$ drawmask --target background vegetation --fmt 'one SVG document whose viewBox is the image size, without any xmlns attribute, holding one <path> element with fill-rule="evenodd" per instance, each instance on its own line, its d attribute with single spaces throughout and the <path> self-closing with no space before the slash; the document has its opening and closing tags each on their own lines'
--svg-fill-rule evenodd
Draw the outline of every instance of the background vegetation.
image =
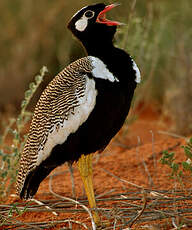
<svg viewBox="0 0 192 230">
<path fill-rule="evenodd" d="M 191 28 L 192 17 L 191 12 L 192 4 L 191 0 L 176 1 L 168 0 L 157 1 L 155 0 L 132 1 L 121 0 L 122 6 L 112 12 L 111 15 L 116 19 L 126 23 L 126 26 L 119 28 L 119 32 L 116 37 L 116 45 L 125 49 L 134 57 L 140 68 L 143 76 L 143 81 L 137 94 L 137 101 L 141 100 L 147 103 L 154 101 L 158 102 L 164 112 L 169 113 L 175 121 L 178 133 L 186 134 L 190 133 L 192 129 L 192 105 L 191 101 L 192 95 L 192 71 L 191 67 L 192 51 L 192 45 L 191 41 L 192 27 Z M 35 75 L 44 64 L 49 68 L 49 75 L 41 86 L 41 91 L 53 77 L 57 73 L 71 61 L 84 54 L 78 43 L 71 38 L 71 33 L 66 29 L 66 25 L 71 16 L 80 8 L 87 4 L 94 3 L 90 0 L 85 1 L 65 0 L 59 0 L 55 1 L 47 0 L 31 0 L 27 1 L 21 0 L 0 0 L 0 13 L 1 17 L 0 24 L 1 29 L 0 40 L 0 111 L 19 111 L 17 108 L 20 103 L 29 84 Z M 32 104 L 34 104 L 39 95 L 38 93 Z M 110 4 L 113 1 L 103 1 Z M 101 2 L 96 0 L 93 2 Z"/>
</svg>

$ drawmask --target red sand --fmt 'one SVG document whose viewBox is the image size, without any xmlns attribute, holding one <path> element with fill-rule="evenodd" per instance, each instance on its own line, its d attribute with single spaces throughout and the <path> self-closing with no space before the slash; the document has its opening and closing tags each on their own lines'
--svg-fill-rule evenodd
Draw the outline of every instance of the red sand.
<svg viewBox="0 0 192 230">
<path fill-rule="evenodd" d="M 93 177 L 95 194 L 97 195 L 115 189 L 115 193 L 121 193 L 134 188 L 130 185 L 121 182 L 105 172 L 104 169 L 112 173 L 120 178 L 144 187 L 146 188 L 150 188 L 149 178 L 143 164 L 145 162 L 153 182 L 153 189 L 163 190 L 164 189 L 170 189 L 174 187 L 174 181 L 169 176 L 171 171 L 166 165 L 162 165 L 159 161 L 162 155 L 162 151 L 170 148 L 176 153 L 176 161 L 179 162 L 186 160 L 183 150 L 180 146 L 185 144 L 185 140 L 181 139 L 177 139 L 167 135 L 158 133 L 159 130 L 167 130 L 170 126 L 170 122 L 166 121 L 155 109 L 148 108 L 141 112 L 139 117 L 128 129 L 128 131 L 123 128 L 118 135 L 105 150 L 102 154 L 98 155 L 96 154 L 93 162 L 94 166 L 94 173 Z M 49 212 L 27 212 L 16 219 L 26 222 L 32 222 L 56 220 L 68 218 L 86 223 L 90 227 L 91 223 L 87 213 L 59 213 L 59 216 L 55 216 Z M 54 192 L 67 197 L 72 197 L 71 186 L 71 182 L 69 172 L 66 172 L 55 176 L 54 175 L 52 183 Z M 49 178 L 46 178 L 41 184 L 35 198 L 40 200 L 57 199 L 49 192 Z M 77 198 L 81 198 L 84 197 L 83 187 L 76 164 L 74 164 L 75 185 Z M 52 174 L 68 170 L 67 164 L 57 168 L 56 168 Z M 50 229 L 60 229 L 61 227 L 68 226 L 66 223 Z M 139 224 L 133 225 L 133 229 L 141 229 Z M 82 228 L 78 225 L 73 224 L 73 229 L 80 229 Z M 184 178 L 184 183 L 189 189 L 192 182 L 186 183 Z M 9 204 L 17 199 L 9 198 Z M 140 141 L 140 146 L 138 146 L 138 138 Z M 153 157 L 153 153 L 155 153 L 155 158 Z"/>
</svg>

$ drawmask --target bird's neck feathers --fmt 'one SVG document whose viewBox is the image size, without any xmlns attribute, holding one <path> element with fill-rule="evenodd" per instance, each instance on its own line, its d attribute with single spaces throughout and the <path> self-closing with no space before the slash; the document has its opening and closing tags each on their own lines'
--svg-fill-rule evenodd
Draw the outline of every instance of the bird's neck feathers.
<svg viewBox="0 0 192 230">
<path fill-rule="evenodd" d="M 113 45 L 113 41 L 114 35 L 116 31 L 116 26 L 110 26 L 112 27 L 107 26 L 109 27 L 100 27 L 100 30 L 94 29 L 96 30 L 89 31 L 89 35 L 88 33 L 83 33 L 80 37 L 80 33 L 78 37 L 77 37 L 81 42 L 88 56 L 93 56 L 99 58 L 106 66 L 109 71 L 114 74 L 114 76 L 118 78 L 121 83 L 126 85 L 129 84 L 134 84 L 134 89 L 135 87 L 135 78 L 134 73 L 132 69 L 133 64 L 129 54 Z"/>
<path fill-rule="evenodd" d="M 97 41 L 88 41 L 84 42 L 82 41 L 83 46 L 84 46 L 86 51 L 89 56 L 95 56 L 101 59 L 105 58 L 106 57 L 112 52 L 113 52 L 114 48 L 115 48 L 112 42 L 113 41 L 107 41 L 100 39 L 94 39 Z"/>
<path fill-rule="evenodd" d="M 130 57 L 129 54 L 122 50 L 114 46 L 112 40 L 107 40 L 103 38 L 104 39 L 95 39 L 95 41 L 91 41 L 91 40 L 85 42 L 81 41 L 86 51 L 88 56 L 94 56 L 102 60 L 107 67 L 109 71 L 113 73 L 115 77 L 119 79 L 121 83 L 126 85 L 128 83 L 133 82 L 135 88 L 135 79 L 130 76 L 130 69 L 132 69 L 132 62 Z"/>
</svg>

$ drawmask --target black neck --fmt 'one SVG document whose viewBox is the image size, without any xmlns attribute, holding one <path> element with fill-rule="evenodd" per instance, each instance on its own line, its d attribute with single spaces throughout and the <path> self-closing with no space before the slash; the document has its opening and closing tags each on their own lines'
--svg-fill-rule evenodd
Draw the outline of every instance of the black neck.
<svg viewBox="0 0 192 230">
<path fill-rule="evenodd" d="M 84 42 L 82 41 L 84 48 L 85 48 L 88 55 L 97 57 L 103 61 L 107 66 L 110 72 L 111 72 L 119 79 L 121 83 L 127 85 L 127 83 L 135 85 L 133 87 L 133 88 L 136 86 L 135 81 L 135 73 L 132 67 L 132 62 L 130 56 L 124 51 L 120 49 L 115 47 L 112 42 L 113 41 L 107 41 L 103 40 L 103 41 L 98 40 L 90 41 L 91 40 Z"/>
<path fill-rule="evenodd" d="M 92 41 L 87 42 L 86 40 L 86 42 L 82 42 L 88 55 L 91 56 L 95 56 L 103 60 L 104 62 L 107 57 L 109 58 L 109 54 L 112 54 L 114 52 L 115 48 L 112 42 L 113 41 L 106 41 L 108 42 L 100 41 L 96 41 L 90 42 Z"/>
</svg>

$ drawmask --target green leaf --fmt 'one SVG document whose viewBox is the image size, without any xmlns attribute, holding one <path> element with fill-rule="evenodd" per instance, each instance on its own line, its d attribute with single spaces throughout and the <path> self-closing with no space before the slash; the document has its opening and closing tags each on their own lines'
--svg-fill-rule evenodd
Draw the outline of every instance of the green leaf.
<svg viewBox="0 0 192 230">
<path fill-rule="evenodd" d="M 44 74 L 48 72 L 48 68 L 45 66 L 43 66 L 40 70 L 41 77 L 42 76 L 46 75 Z"/>
<path fill-rule="evenodd" d="M 16 129 L 15 131 L 14 129 L 13 133 L 14 135 L 14 139 L 19 140 L 19 134 Z"/>
<path fill-rule="evenodd" d="M 17 123 L 20 123 L 22 120 L 22 116 L 20 114 L 17 118 Z M 22 100 L 22 102 L 23 102 L 23 101 Z"/>
<path fill-rule="evenodd" d="M 32 92 L 30 89 L 26 91 L 25 94 L 25 99 L 29 98 L 31 96 Z"/>
<path fill-rule="evenodd" d="M 18 149 L 16 148 L 15 147 L 13 151 L 15 156 L 18 154 Z"/>
<path fill-rule="evenodd" d="M 18 203 L 13 204 L 13 207 L 18 215 L 20 215 L 20 211 L 17 207 Z"/>
<path fill-rule="evenodd" d="M 192 154 L 191 149 L 187 146 L 184 147 L 185 154 L 188 158 L 192 159 Z"/>
<path fill-rule="evenodd" d="M 3 150 L 0 150 L 0 156 L 1 156 L 5 155 L 3 154 Z"/>
<path fill-rule="evenodd" d="M 171 166 L 174 172 L 177 173 L 177 172 L 179 168 L 179 164 L 173 162 Z"/>
<path fill-rule="evenodd" d="M 182 177 L 183 175 L 183 173 L 180 169 L 178 176 L 179 174 L 179 177 Z"/>
<path fill-rule="evenodd" d="M 31 82 L 29 85 L 29 87 L 32 91 L 36 86 L 34 82 Z"/>
<path fill-rule="evenodd" d="M 4 155 L 2 159 L 4 161 L 6 161 L 8 156 L 6 155 Z"/>
<path fill-rule="evenodd" d="M 8 213 L 8 217 L 11 217 L 13 212 L 13 207 L 11 207 Z"/>
<path fill-rule="evenodd" d="M 192 136 L 189 141 L 189 142 L 192 146 Z"/>
<path fill-rule="evenodd" d="M 189 163 L 187 162 L 182 162 L 183 169 L 186 170 L 190 170 L 191 167 Z"/>
<path fill-rule="evenodd" d="M 171 164 L 175 159 L 174 158 L 174 154 L 176 153 L 173 152 L 169 153 L 168 151 L 164 151 L 161 159 L 160 160 L 162 164 L 167 164 L 165 165 L 171 166 Z"/>
<path fill-rule="evenodd" d="M 3 178 L 6 178 L 8 174 L 8 171 L 5 171 L 1 174 Z"/>
<path fill-rule="evenodd" d="M 35 78 L 35 80 L 37 84 L 42 81 L 43 77 L 41 75 L 37 75 Z"/>
<path fill-rule="evenodd" d="M 23 109 L 26 105 L 27 104 L 26 100 L 23 100 L 21 104 L 21 108 Z"/>
</svg>

